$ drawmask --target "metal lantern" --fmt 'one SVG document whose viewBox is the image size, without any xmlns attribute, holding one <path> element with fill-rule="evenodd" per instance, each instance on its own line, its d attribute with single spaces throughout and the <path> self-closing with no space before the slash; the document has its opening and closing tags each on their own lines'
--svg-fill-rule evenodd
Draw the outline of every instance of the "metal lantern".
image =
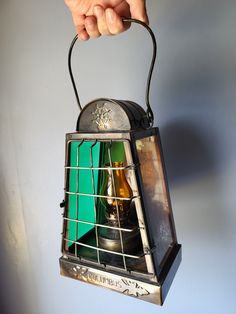
<svg viewBox="0 0 236 314">
<path fill-rule="evenodd" d="M 147 112 L 135 102 L 101 98 L 93 101 L 81 108 L 71 68 L 71 55 L 77 36 L 73 40 L 69 52 L 69 70 L 78 104 L 81 110 L 77 124 L 77 132 L 66 134 L 65 183 L 65 198 L 61 206 L 64 207 L 62 241 L 62 256 L 60 260 L 61 274 L 72 278 L 103 287 L 150 302 L 162 305 L 181 260 L 181 247 L 177 241 L 166 177 L 159 133 L 158 128 L 153 128 L 153 115 L 149 102 L 149 91 L 151 78 L 156 56 L 156 43 L 154 35 L 150 28 L 140 21 L 131 19 L 124 19 L 124 22 L 134 22 L 140 24 L 146 28 L 151 36 L 153 47 L 153 55 L 147 82 L 146 97 Z"/>
</svg>

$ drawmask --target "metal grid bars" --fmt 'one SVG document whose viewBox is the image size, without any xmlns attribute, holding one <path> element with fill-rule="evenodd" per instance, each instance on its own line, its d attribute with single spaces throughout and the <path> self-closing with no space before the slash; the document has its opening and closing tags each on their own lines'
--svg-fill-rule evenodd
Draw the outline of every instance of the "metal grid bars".
<svg viewBox="0 0 236 314">
<path fill-rule="evenodd" d="M 119 212 L 118 203 L 116 198 L 115 204 L 116 208 L 116 213 L 118 220 L 119 233 L 121 245 L 121 249 L 122 253 L 123 263 L 125 270 L 127 270 L 126 260 L 124 254 L 124 244 L 122 232 L 120 229 L 121 228 Z M 108 152 L 109 162 L 110 170 L 112 167 L 112 159 L 111 154 L 112 140 L 108 145 Z M 117 191 L 116 191 L 114 175 L 113 170 L 111 171 L 112 181 L 112 185 L 114 189 L 115 195 L 114 197 L 117 198 Z"/>
<path fill-rule="evenodd" d="M 64 221 L 62 239 L 62 248 L 63 254 L 82 261 L 95 263 L 99 266 L 104 267 L 117 267 L 125 271 L 132 271 L 150 274 L 154 273 L 153 267 L 151 261 L 150 250 L 147 249 L 148 245 L 147 237 L 143 218 L 140 220 L 140 209 L 137 210 L 137 205 L 140 207 L 139 192 L 136 187 L 133 189 L 132 184 L 135 180 L 135 166 L 126 155 L 126 146 L 124 141 L 102 140 L 92 139 L 68 140 L 66 146 L 65 185 L 65 208 L 63 216 Z M 128 172 L 133 192 L 133 197 L 122 197 L 117 194 L 115 184 L 114 171 L 118 169 Z M 120 214 L 117 202 L 122 200 L 130 201 L 135 206 L 135 223 L 132 227 L 128 226 L 123 226 L 120 222 Z M 112 232 L 119 234 L 120 250 L 111 250 L 103 247 L 99 241 L 99 230 L 108 229 Z M 118 224 L 113 226 L 106 223 L 101 205 L 101 200 L 105 200 L 109 198 L 115 201 Z M 138 252 L 127 252 L 125 248 L 124 237 L 127 234 L 131 234 L 136 230 L 138 230 L 141 246 Z M 115 192 L 115 196 L 109 196 L 102 194 L 101 189 L 104 173 L 109 168 L 112 179 L 112 185 Z M 114 152 L 114 148 L 119 142 L 124 152 L 125 166 L 114 168 L 113 163 L 115 158 L 119 158 L 120 153 Z"/>
</svg>

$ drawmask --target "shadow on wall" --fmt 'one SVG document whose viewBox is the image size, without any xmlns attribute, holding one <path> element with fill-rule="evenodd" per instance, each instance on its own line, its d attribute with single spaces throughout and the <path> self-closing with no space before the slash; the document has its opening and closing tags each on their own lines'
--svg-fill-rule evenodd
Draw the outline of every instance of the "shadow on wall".
<svg viewBox="0 0 236 314">
<path fill-rule="evenodd" d="M 14 164 L 9 156 L 7 149 L 5 151 L 1 151 L 0 158 L 1 171 L 0 182 L 0 282 L 0 314 L 11 314 L 15 313 L 20 314 L 28 314 L 29 312 L 28 303 L 31 296 L 27 295 L 26 289 L 30 274 L 27 267 L 28 263 L 26 244 L 26 240 L 24 228 L 24 223 L 22 217 L 21 208 L 17 199 L 18 191 L 18 185 L 14 182 L 13 171 L 9 171 L 6 162 L 7 157 L 10 161 L 8 166 L 12 169 L 14 168 Z"/>
<path fill-rule="evenodd" d="M 24 284 L 22 283 L 23 277 L 20 273 L 20 268 L 17 264 L 17 249 L 15 252 L 13 247 L 10 246 L 6 238 L 8 233 L 10 238 L 9 231 L 4 231 L 4 226 L 0 231 L 0 276 L 1 280 L 0 299 L 0 314 L 11 314 L 15 313 L 20 314 L 28 314 L 28 306 L 26 303 L 27 296 L 25 294 Z M 7 207 L 3 206 L 2 201 L 0 204 L 1 211 L 0 213 L 1 225 L 5 220 L 6 215 L 5 210 L 7 211 Z"/>
<path fill-rule="evenodd" d="M 164 147 L 166 151 L 165 157 L 168 170 L 168 176 L 173 185 L 178 184 L 182 182 L 192 180 L 215 172 L 216 168 L 215 151 L 214 146 L 209 146 L 209 142 L 204 137 L 194 125 L 195 124 L 190 124 L 191 120 L 175 120 L 170 124 L 165 126 L 160 130 L 165 143 Z"/>
<path fill-rule="evenodd" d="M 230 228 L 231 220 L 225 213 L 225 201 L 222 195 L 222 189 L 220 179 L 217 156 L 217 151 L 219 148 L 216 144 L 216 135 L 212 134 L 205 138 L 203 133 L 199 132 L 199 127 L 192 125 L 189 122 L 177 120 L 166 126 L 161 131 L 162 137 L 164 144 L 164 154 L 168 172 L 168 178 L 170 183 L 170 187 L 177 188 L 175 194 L 179 203 L 178 212 L 182 232 L 190 238 L 199 239 L 202 237 L 213 243 L 222 240 L 219 236 L 220 233 L 225 237 L 230 236 Z"/>
</svg>

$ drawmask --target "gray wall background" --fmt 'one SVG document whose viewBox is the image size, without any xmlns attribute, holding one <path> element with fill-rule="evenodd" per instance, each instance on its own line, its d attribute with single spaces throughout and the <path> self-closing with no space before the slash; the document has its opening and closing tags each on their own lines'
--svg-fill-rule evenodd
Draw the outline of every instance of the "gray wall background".
<svg viewBox="0 0 236 314">
<path fill-rule="evenodd" d="M 235 151 L 236 59 L 236 1 L 200 0 L 147 0 L 150 24 L 158 38 L 158 61 L 151 87 L 151 100 L 156 116 L 155 124 L 160 127 L 179 242 L 183 244 L 183 261 L 172 286 L 163 308 L 59 276 L 58 258 L 60 254 L 61 212 L 59 204 L 63 197 L 64 133 L 74 131 L 78 113 L 67 69 L 67 50 L 74 33 L 70 15 L 62 1 L 52 0 L 0 0 L 0 105 L 0 135 L 1 139 L 0 154 L 0 269 L 1 295 L 0 314 L 28 314 L 93 313 L 97 312 L 110 313 L 173 313 L 210 314 L 235 313 L 236 215 L 235 175 L 236 171 Z M 146 33 L 137 26 L 133 26 L 131 30 L 117 37 L 100 39 L 79 45 L 74 56 L 74 67 L 83 105 L 94 98 L 102 96 L 134 100 L 143 105 L 144 97 L 144 87 L 151 46 Z"/>
</svg>

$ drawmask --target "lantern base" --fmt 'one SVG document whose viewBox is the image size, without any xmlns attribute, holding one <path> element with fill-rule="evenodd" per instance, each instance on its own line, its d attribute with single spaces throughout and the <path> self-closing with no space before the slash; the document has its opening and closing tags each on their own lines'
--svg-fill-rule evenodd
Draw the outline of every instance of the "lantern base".
<svg viewBox="0 0 236 314">
<path fill-rule="evenodd" d="M 173 247 L 171 252 L 157 281 L 155 274 L 151 275 L 145 276 L 136 272 L 125 272 L 122 275 L 114 270 L 109 269 L 104 266 L 104 268 L 99 268 L 95 265 L 84 262 L 74 260 L 69 258 L 69 256 L 65 255 L 60 258 L 60 269 L 61 275 L 89 283 L 107 288 L 129 296 L 135 297 L 141 300 L 160 305 L 162 305 L 181 261 L 181 245 L 178 244 Z"/>
<path fill-rule="evenodd" d="M 129 232 L 126 232 L 113 229 L 104 228 L 100 228 L 99 231 L 98 239 L 100 247 L 111 251 L 120 252 L 129 253 L 133 253 L 138 250 L 139 250 L 141 242 L 140 233 L 138 229 L 137 228 L 133 229 Z M 128 228 L 132 228 L 133 226 L 125 226 Z M 122 240 L 121 242 L 121 238 L 122 236 Z"/>
</svg>

